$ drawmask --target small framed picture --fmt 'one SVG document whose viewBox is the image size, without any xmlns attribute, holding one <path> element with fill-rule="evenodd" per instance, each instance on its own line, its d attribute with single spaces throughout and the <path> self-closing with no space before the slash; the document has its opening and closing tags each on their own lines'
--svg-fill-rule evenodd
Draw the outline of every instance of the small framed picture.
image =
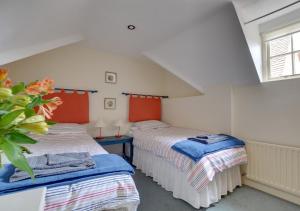
<svg viewBox="0 0 300 211">
<path fill-rule="evenodd" d="M 107 72 L 106 70 L 105 75 L 105 83 L 111 83 L 116 84 L 117 82 L 117 73 L 113 72 Z"/>
<path fill-rule="evenodd" d="M 115 110 L 116 108 L 116 98 L 104 98 L 104 109 L 106 109 Z"/>
</svg>

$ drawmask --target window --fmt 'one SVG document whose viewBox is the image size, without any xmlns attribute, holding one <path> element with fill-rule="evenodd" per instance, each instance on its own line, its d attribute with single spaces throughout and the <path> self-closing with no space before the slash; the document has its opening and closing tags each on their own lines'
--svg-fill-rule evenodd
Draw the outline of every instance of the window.
<svg viewBox="0 0 300 211">
<path fill-rule="evenodd" d="M 294 25 L 286 27 L 282 29 L 267 33 L 263 35 L 264 49 L 264 75 L 265 81 L 283 79 L 287 78 L 300 77 L 300 24 L 294 24 Z"/>
</svg>

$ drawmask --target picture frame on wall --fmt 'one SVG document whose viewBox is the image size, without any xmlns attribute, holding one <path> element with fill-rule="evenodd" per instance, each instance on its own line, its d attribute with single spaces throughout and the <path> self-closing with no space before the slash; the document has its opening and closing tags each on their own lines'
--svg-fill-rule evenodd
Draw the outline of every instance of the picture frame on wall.
<svg viewBox="0 0 300 211">
<path fill-rule="evenodd" d="M 116 98 L 104 98 L 104 109 L 113 110 L 117 109 L 116 108 Z"/>
<path fill-rule="evenodd" d="M 109 83 L 116 84 L 117 82 L 117 73 L 115 72 L 110 72 L 106 71 L 105 74 L 105 83 Z"/>
</svg>

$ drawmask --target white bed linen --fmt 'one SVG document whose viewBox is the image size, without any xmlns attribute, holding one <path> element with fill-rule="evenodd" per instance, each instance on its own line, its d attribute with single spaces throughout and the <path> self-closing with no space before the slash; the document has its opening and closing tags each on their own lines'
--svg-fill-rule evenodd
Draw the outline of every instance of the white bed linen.
<svg viewBox="0 0 300 211">
<path fill-rule="evenodd" d="M 206 134 L 208 133 L 197 130 L 173 127 L 164 128 L 141 130 L 133 130 L 134 142 L 134 156 L 133 163 L 140 169 L 148 175 L 153 176 L 155 181 L 159 182 L 164 188 L 173 192 L 174 197 L 183 199 L 196 208 L 203 207 L 207 207 L 212 203 L 216 202 L 229 191 L 232 191 L 236 186 L 241 185 L 240 165 L 245 163 L 247 159 L 246 153 L 243 147 L 224 150 L 210 154 L 204 157 L 196 163 L 186 156 L 171 149 L 172 145 L 188 138 Z"/>
<path fill-rule="evenodd" d="M 216 173 L 221 172 L 228 168 L 238 165 L 243 164 L 247 162 L 247 155 L 244 147 L 228 149 L 209 154 L 203 157 L 200 161 L 196 162 L 184 155 L 176 151 L 171 148 L 174 144 L 190 137 L 194 137 L 198 135 L 208 134 L 207 133 L 197 130 L 173 127 L 164 128 L 143 130 L 134 130 L 133 133 L 135 146 L 150 152 L 171 162 L 180 170 L 187 173 L 189 184 L 199 191 L 207 185 L 211 181 L 212 181 Z"/>
<path fill-rule="evenodd" d="M 45 208 L 45 210 L 58 211 L 77 209 L 75 210 L 82 210 L 81 207 L 86 205 L 85 203 L 91 203 L 90 200 L 98 206 L 101 206 L 91 210 L 106 210 L 106 209 L 130 211 L 136 211 L 139 203 L 139 196 L 132 177 L 124 174 L 124 175 L 109 176 L 113 182 L 106 184 L 105 181 L 108 177 L 98 178 L 98 184 L 102 184 L 97 187 L 96 191 L 102 191 L 105 203 L 101 201 L 102 199 L 100 195 L 93 201 L 93 198 L 86 198 L 86 194 L 95 194 L 94 189 L 84 188 L 75 190 L 77 186 L 85 182 L 81 182 L 70 185 L 66 185 L 47 189 L 45 201 L 45 205 L 63 203 L 63 206 L 56 206 L 53 208 Z M 32 135 L 30 136 L 39 142 L 32 145 L 25 145 L 32 153 L 27 157 L 41 155 L 49 153 L 57 153 L 80 152 L 88 152 L 92 155 L 101 154 L 107 154 L 108 152 L 95 142 L 93 138 L 85 132 L 75 133 L 65 133 L 63 132 L 58 134 L 38 135 Z M 50 194 L 55 189 L 61 191 L 61 189 L 69 190 L 69 193 L 63 200 L 51 197 Z M 89 199 L 82 202 L 77 202 L 79 198 Z M 90 180 L 85 181 L 90 183 Z M 64 203 L 68 203 L 65 206 Z M 76 203 L 74 204 L 74 199 Z M 59 127 L 59 125 L 55 127 Z"/>
<path fill-rule="evenodd" d="M 134 157 L 133 162 L 137 169 L 141 169 L 147 176 L 152 176 L 154 181 L 155 181 L 168 191 L 173 192 L 173 196 L 176 198 L 182 199 L 190 204 L 194 207 L 198 209 L 201 207 L 208 207 L 212 204 L 220 200 L 222 195 L 227 195 L 228 191 L 231 192 L 235 189 L 234 188 L 241 185 L 240 167 L 238 166 L 233 167 L 215 175 L 214 180 L 209 183 L 206 187 L 199 192 L 194 188 L 188 184 L 187 179 L 187 174 L 179 170 L 170 162 L 145 150 L 135 147 L 134 150 Z"/>
<path fill-rule="evenodd" d="M 88 152 L 92 155 L 101 154 L 107 154 L 107 151 L 103 149 L 100 145 L 96 143 L 92 137 L 86 133 L 82 133 L 78 134 L 67 134 L 45 135 L 32 135 L 30 136 L 39 142 L 32 145 L 27 145 L 27 146 L 33 154 L 27 156 L 35 156 L 50 153 L 54 154 L 55 153 L 81 152 Z"/>
</svg>

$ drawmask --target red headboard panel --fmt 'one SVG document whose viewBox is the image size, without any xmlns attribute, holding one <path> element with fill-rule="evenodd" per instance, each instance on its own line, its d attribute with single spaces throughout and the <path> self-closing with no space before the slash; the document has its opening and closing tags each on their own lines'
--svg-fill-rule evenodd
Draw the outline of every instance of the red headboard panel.
<svg viewBox="0 0 300 211">
<path fill-rule="evenodd" d="M 149 120 L 161 120 L 161 99 L 159 98 L 154 98 L 135 96 L 130 96 L 129 105 L 129 122 L 135 122 Z"/>
<path fill-rule="evenodd" d="M 45 99 L 49 99 L 55 97 L 60 97 L 63 102 L 63 104 L 59 106 L 58 107 L 53 113 L 51 120 L 61 123 L 81 123 L 79 124 L 88 123 L 89 121 L 89 96 L 87 92 L 84 92 L 83 94 L 75 92 L 69 93 L 66 92 L 62 90 L 61 92 L 52 93 L 45 96 Z"/>
</svg>

